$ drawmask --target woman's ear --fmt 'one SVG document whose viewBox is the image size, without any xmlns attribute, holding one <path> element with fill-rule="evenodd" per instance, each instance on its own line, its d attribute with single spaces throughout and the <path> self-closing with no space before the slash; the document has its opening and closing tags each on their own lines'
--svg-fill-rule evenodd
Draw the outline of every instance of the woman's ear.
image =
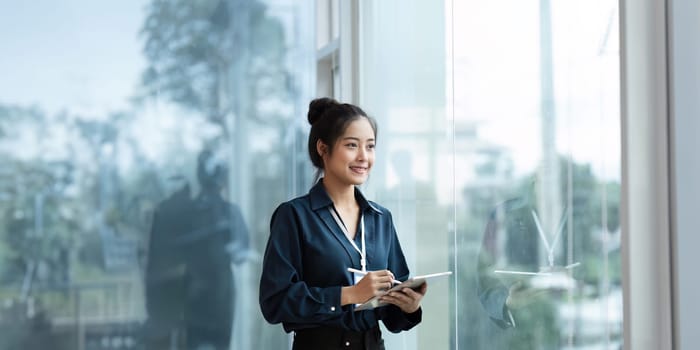
<svg viewBox="0 0 700 350">
<path fill-rule="evenodd" d="M 323 159 L 326 154 L 328 154 L 328 147 L 321 139 L 317 140 L 316 146 L 317 152 L 322 159 Z"/>
</svg>

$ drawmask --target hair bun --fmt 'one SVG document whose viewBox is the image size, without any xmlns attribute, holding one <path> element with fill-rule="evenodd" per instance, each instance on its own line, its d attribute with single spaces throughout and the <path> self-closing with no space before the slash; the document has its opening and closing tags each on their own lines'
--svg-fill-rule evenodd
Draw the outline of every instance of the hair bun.
<svg viewBox="0 0 700 350">
<path fill-rule="evenodd" d="M 324 114 L 327 110 L 340 104 L 334 99 L 328 97 L 325 97 L 312 100 L 309 105 L 309 110 L 307 116 L 308 122 L 312 125 L 318 121 Z"/>
</svg>

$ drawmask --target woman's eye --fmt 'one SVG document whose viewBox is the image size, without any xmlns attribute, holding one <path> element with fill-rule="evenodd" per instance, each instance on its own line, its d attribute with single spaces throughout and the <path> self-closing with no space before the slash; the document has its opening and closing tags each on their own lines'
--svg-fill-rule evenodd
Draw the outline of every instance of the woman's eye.
<svg viewBox="0 0 700 350">
<path fill-rule="evenodd" d="M 370 144 L 366 147 L 369 149 L 373 149 L 375 148 L 375 144 Z"/>
<path fill-rule="evenodd" d="M 357 144 L 355 143 L 350 143 L 346 145 L 347 147 L 352 148 L 356 148 L 357 146 Z"/>
</svg>

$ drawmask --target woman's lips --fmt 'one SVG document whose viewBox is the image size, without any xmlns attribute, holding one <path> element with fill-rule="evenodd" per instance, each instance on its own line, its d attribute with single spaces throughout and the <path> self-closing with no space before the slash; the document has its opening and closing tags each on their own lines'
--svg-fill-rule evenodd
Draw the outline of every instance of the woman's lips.
<svg viewBox="0 0 700 350">
<path fill-rule="evenodd" d="M 368 169 L 367 167 L 361 167 L 351 166 L 350 169 L 354 172 L 358 174 L 363 174 L 367 173 Z"/>
</svg>

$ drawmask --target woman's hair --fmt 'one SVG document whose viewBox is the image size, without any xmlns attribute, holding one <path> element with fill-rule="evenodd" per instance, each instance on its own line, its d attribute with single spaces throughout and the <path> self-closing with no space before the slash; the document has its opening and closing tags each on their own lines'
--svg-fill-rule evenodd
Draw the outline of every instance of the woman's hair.
<svg viewBox="0 0 700 350">
<path fill-rule="evenodd" d="M 309 110 L 307 115 L 308 121 L 311 126 L 308 143 L 308 148 L 309 156 L 313 165 L 318 169 L 316 178 L 318 178 L 324 167 L 323 160 L 317 151 L 317 141 L 320 140 L 328 147 L 329 154 L 332 153 L 336 140 L 344 133 L 347 127 L 351 122 L 363 117 L 368 120 L 374 132 L 376 139 L 377 129 L 376 121 L 365 113 L 360 107 L 346 103 L 341 103 L 331 98 L 325 97 L 312 100 L 309 105 Z"/>
</svg>

